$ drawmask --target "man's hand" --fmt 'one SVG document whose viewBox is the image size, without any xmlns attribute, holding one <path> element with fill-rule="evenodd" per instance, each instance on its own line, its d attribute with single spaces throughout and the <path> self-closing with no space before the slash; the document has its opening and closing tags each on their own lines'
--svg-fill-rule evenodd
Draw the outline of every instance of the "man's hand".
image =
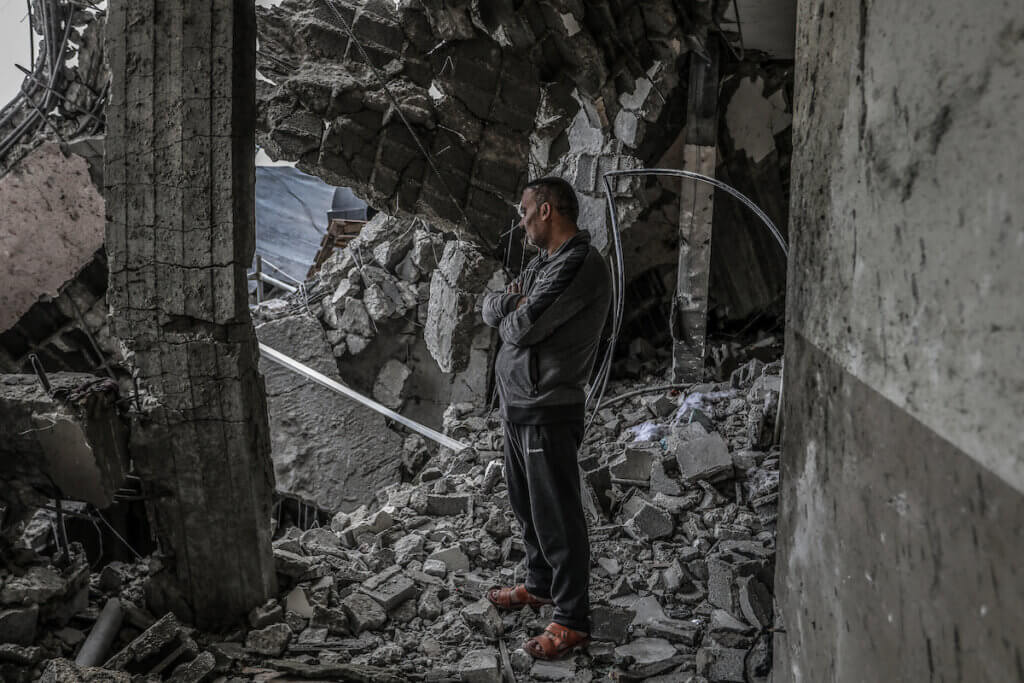
<svg viewBox="0 0 1024 683">
<path fill-rule="evenodd" d="M 506 293 L 521 293 L 521 285 L 519 280 L 515 278 L 506 288 Z"/>
<path fill-rule="evenodd" d="M 522 296 L 524 297 L 520 297 L 516 304 L 516 309 L 518 309 L 522 306 L 528 301 L 528 297 Z"/>
</svg>

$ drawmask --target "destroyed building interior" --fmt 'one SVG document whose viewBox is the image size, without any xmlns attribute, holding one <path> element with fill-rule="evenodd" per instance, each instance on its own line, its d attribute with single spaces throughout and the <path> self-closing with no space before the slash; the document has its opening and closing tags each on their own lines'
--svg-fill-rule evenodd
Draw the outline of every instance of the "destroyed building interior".
<svg viewBox="0 0 1024 683">
<path fill-rule="evenodd" d="M 1024 195 L 1019 182 L 1024 138 L 1024 5 L 997 0 L 825 3 L 821 0 L 34 0 L 0 7 L 31 43 L 18 90 L 0 114 L 0 682 L 468 681 L 651 681 L 693 683 L 1024 681 Z M 534 659 L 522 644 L 552 621 L 552 605 L 502 613 L 486 596 L 492 586 L 523 583 L 527 551 L 508 496 L 495 361 L 503 340 L 480 316 L 483 296 L 507 290 L 536 252 L 520 224 L 520 192 L 540 176 L 564 177 L 579 198 L 579 224 L 607 262 L 613 297 L 587 390 L 585 429 L 577 460 L 590 546 L 591 643 L 559 660 Z"/>
</svg>

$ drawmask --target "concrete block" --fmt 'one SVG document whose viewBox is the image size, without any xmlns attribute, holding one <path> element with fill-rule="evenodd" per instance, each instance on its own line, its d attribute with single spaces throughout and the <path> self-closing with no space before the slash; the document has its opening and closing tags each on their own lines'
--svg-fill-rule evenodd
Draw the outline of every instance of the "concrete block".
<svg viewBox="0 0 1024 683">
<path fill-rule="evenodd" d="M 369 596 L 358 592 L 349 595 L 341 600 L 341 607 L 349 620 L 353 633 L 358 634 L 367 630 L 375 630 L 383 627 L 387 620 L 387 615 L 382 605 Z"/>
<path fill-rule="evenodd" d="M 733 470 L 732 460 L 726 443 L 717 433 L 696 439 L 677 443 L 674 454 L 679 465 L 681 477 L 684 481 L 690 482 L 698 480 L 712 480 L 732 474 Z"/>
<path fill-rule="evenodd" d="M 424 561 L 423 568 L 423 572 L 428 575 L 443 578 L 447 572 L 447 566 L 444 560 L 434 557 L 430 557 Z"/>
<path fill-rule="evenodd" d="M 434 516 L 447 516 L 463 514 L 468 514 L 471 510 L 472 496 L 468 494 L 451 494 L 445 495 L 429 494 L 427 497 L 427 507 L 426 514 Z"/>
<path fill-rule="evenodd" d="M 246 648 L 252 652 L 261 655 L 275 657 L 281 657 L 292 637 L 292 630 L 285 623 L 277 623 L 261 629 L 250 631 L 247 635 L 245 643 Z"/>
<path fill-rule="evenodd" d="M 439 560 L 445 563 L 446 571 L 466 571 L 470 569 L 469 557 L 457 546 L 450 546 L 439 550 L 428 556 L 428 560 Z M 426 564 L 424 568 L 426 571 Z"/>
<path fill-rule="evenodd" d="M 738 599 L 740 608 L 744 617 L 751 625 L 760 630 L 770 628 L 773 622 L 773 598 L 767 587 L 754 577 L 740 577 L 738 581 Z"/>
<path fill-rule="evenodd" d="M 742 683 L 746 680 L 744 675 L 745 669 L 744 664 L 747 650 L 717 647 L 703 647 L 697 650 L 696 661 L 697 671 L 714 683 Z"/>
<path fill-rule="evenodd" d="M 502 619 L 493 604 L 485 599 L 481 599 L 463 608 L 462 616 L 468 626 L 485 637 L 493 639 L 500 637 L 504 630 Z"/>
<path fill-rule="evenodd" d="M 208 678 L 214 671 L 216 667 L 216 660 L 213 654 L 209 652 L 202 652 L 191 661 L 180 665 L 174 669 L 169 678 L 167 679 L 168 683 L 200 683 Z"/>
<path fill-rule="evenodd" d="M 638 540 L 652 540 L 669 537 L 674 531 L 674 522 L 672 516 L 667 512 L 646 501 L 642 501 L 640 508 L 623 526 L 623 530 L 632 537 Z"/>
<path fill-rule="evenodd" d="M 468 653 L 459 663 L 459 672 L 460 680 L 464 683 L 502 683 L 502 675 L 497 656 L 493 650 L 476 650 Z"/>
<path fill-rule="evenodd" d="M 385 611 L 389 611 L 406 601 L 416 597 L 419 591 L 414 582 L 407 576 L 401 573 L 396 573 L 372 588 L 363 587 L 366 593 L 383 606 Z"/>
<path fill-rule="evenodd" d="M 645 448 L 635 448 L 627 446 L 623 454 L 612 460 L 609 464 L 609 469 L 612 477 L 634 481 L 647 481 L 651 474 L 651 465 L 654 455 L 654 450 Z"/>
<path fill-rule="evenodd" d="M 31 645 L 35 637 L 39 613 L 39 607 L 36 603 L 26 607 L 0 610 L 0 642 L 22 645 Z"/>
<path fill-rule="evenodd" d="M 591 635 L 594 640 L 610 641 L 621 645 L 627 641 L 631 632 L 631 625 L 636 615 L 634 610 L 622 607 L 595 605 L 591 612 Z"/>
<path fill-rule="evenodd" d="M 260 629 L 272 624 L 282 621 L 284 614 L 284 610 L 277 601 L 272 599 L 265 604 L 252 609 L 248 616 L 248 622 L 253 629 Z"/>
</svg>

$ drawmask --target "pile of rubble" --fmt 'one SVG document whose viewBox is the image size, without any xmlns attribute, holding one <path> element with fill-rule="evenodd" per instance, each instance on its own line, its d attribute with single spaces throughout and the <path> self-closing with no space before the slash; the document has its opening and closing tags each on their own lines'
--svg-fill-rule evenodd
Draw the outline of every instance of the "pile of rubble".
<svg viewBox="0 0 1024 683">
<path fill-rule="evenodd" d="M 128 617 L 106 665 L 108 680 L 130 680 L 127 673 L 179 681 L 297 678 L 348 680 L 502 681 L 506 671 L 520 680 L 594 680 L 612 673 L 622 680 L 765 682 L 770 674 L 773 615 L 772 585 L 779 453 L 771 445 L 780 385 L 780 364 L 752 361 L 735 372 L 729 382 L 650 393 L 649 387 L 616 386 L 588 432 L 580 457 L 592 537 L 593 642 L 587 652 L 559 662 L 535 662 L 518 646 L 549 623 L 552 608 L 500 614 L 483 596 L 488 587 L 523 580 L 523 548 L 504 493 L 500 422 L 471 404 L 451 405 L 444 418 L 445 432 L 472 447 L 457 453 L 443 451 L 428 460 L 412 480 L 379 490 L 375 504 L 336 515 L 327 527 L 278 529 L 273 551 L 283 594 L 250 613 L 248 628 L 227 634 L 198 634 L 168 615 L 156 621 L 142 609 L 142 566 L 109 568 L 91 578 L 89 617 L 110 597 L 120 597 Z M 59 633 L 46 635 L 27 655 L 16 645 L 2 646 L 0 660 L 25 662 L 22 681 L 41 674 L 44 680 L 94 680 L 63 658 L 44 663 L 43 658 L 73 654 Z M 13 578 L 5 577 L 2 595 L 6 604 L 14 600 Z M 421 438 L 407 437 L 404 450 L 426 452 Z M 18 593 L 22 611 L 36 598 Z"/>
</svg>

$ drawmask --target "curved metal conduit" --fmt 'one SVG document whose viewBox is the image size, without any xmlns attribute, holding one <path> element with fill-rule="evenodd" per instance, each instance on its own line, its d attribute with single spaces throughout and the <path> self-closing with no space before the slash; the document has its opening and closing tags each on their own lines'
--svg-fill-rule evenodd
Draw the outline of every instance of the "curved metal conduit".
<svg viewBox="0 0 1024 683">
<path fill-rule="evenodd" d="M 586 404 L 588 408 L 596 397 L 586 428 L 588 432 L 601 406 L 610 372 L 614 350 L 621 327 L 624 302 L 624 264 L 612 182 L 614 177 L 629 177 L 653 175 L 688 178 L 709 184 L 730 194 L 752 210 L 761 220 L 779 245 L 787 260 L 789 255 L 788 245 L 781 233 L 768 216 L 749 198 L 731 186 L 719 180 L 699 173 L 677 169 L 657 168 L 641 168 L 610 171 L 603 174 L 604 189 L 611 221 L 610 237 L 614 248 L 614 259 L 612 263 L 612 325 L 605 353 L 587 397 Z M 781 408 L 781 395 L 779 403 Z"/>
</svg>

